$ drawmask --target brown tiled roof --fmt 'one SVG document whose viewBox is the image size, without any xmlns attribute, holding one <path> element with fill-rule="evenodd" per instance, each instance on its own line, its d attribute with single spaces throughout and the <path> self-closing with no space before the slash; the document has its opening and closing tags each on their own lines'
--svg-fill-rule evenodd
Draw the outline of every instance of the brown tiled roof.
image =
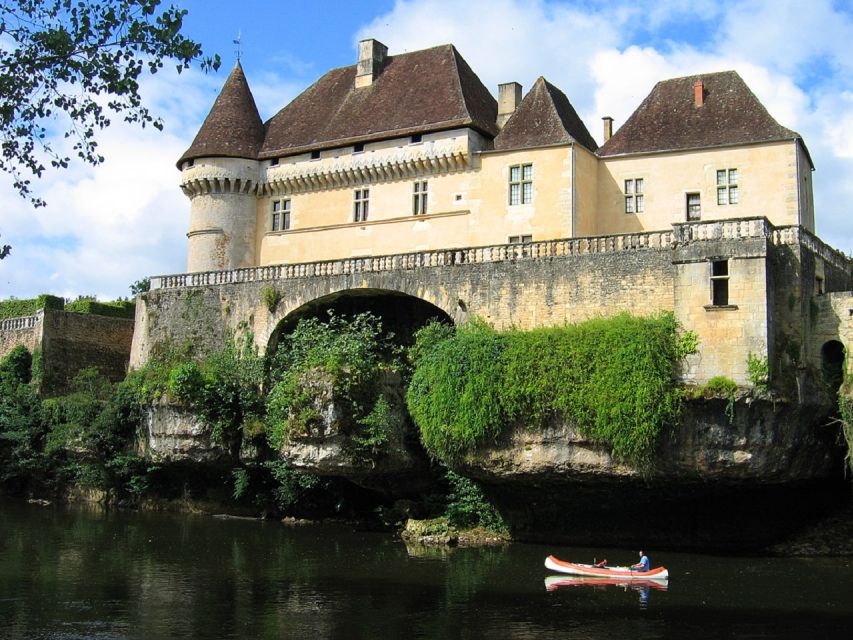
<svg viewBox="0 0 853 640">
<path fill-rule="evenodd" d="M 451 44 L 388 57 L 381 72 L 370 87 L 354 88 L 356 65 L 330 70 L 267 122 L 267 135 L 258 157 L 267 158 L 325 148 L 350 145 L 354 143 L 459 127 L 471 127 L 491 137 L 497 134 L 497 102 Z"/>
<path fill-rule="evenodd" d="M 564 93 L 540 76 L 534 85 L 518 106 L 497 137 L 494 144 L 496 150 L 507 150 L 528 148 L 556 144 L 576 142 L 595 152 L 597 148 L 596 143 Z"/>
<path fill-rule="evenodd" d="M 191 145 L 178 161 L 179 169 L 186 160 L 202 157 L 230 157 L 256 159 L 264 138 L 264 127 L 241 65 L 238 61 L 225 83 L 211 110 Z"/>
<path fill-rule="evenodd" d="M 734 70 L 672 79 L 657 83 L 649 95 L 616 133 L 597 151 L 601 156 L 722 146 L 795 139 L 801 137 L 797 133 L 779 125 Z M 702 80 L 704 87 L 704 103 L 700 108 L 694 105 L 694 84 L 695 80 Z"/>
</svg>

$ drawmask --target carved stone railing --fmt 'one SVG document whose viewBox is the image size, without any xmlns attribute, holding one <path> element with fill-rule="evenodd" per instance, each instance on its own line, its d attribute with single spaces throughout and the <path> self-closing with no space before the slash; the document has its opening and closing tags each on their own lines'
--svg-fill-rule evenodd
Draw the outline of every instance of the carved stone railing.
<svg viewBox="0 0 853 640">
<path fill-rule="evenodd" d="M 669 249 L 680 244 L 701 241 L 764 238 L 776 245 L 801 243 L 825 259 L 850 261 L 843 255 L 800 227 L 775 227 L 762 217 L 729 220 L 680 223 L 673 224 L 673 230 L 539 241 L 520 244 L 506 244 L 469 248 L 437 250 L 371 257 L 361 257 L 293 264 L 284 264 L 244 268 L 224 271 L 213 271 L 156 276 L 151 278 L 151 288 L 177 288 L 279 280 L 309 277 L 319 277 L 471 264 L 540 259 L 563 256 L 571 256 L 655 249 Z"/>
<path fill-rule="evenodd" d="M 772 242 L 776 245 L 801 245 L 828 263 L 842 270 L 848 270 L 853 268 L 853 260 L 842 252 L 826 244 L 816 236 L 800 226 L 794 225 L 774 228 L 772 234 Z"/>
<path fill-rule="evenodd" d="M 35 314 L 28 316 L 17 317 L 0 320 L 0 331 L 6 331 L 27 330 L 35 327 L 41 320 L 43 315 L 43 311 L 39 310 Z"/>
</svg>

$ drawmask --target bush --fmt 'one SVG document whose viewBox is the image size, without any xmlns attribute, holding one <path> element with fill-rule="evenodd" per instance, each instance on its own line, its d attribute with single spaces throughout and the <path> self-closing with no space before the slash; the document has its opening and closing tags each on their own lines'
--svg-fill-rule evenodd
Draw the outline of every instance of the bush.
<svg viewBox="0 0 853 640">
<path fill-rule="evenodd" d="M 25 384 L 31 382 L 32 374 L 33 357 L 24 345 L 16 345 L 4 358 L 0 363 L 0 377 L 9 376 L 13 382 L 21 383 Z"/>
<path fill-rule="evenodd" d="M 767 392 L 769 388 L 769 363 L 768 359 L 757 356 L 750 352 L 747 359 L 748 378 L 755 389 L 760 392 Z"/>
<path fill-rule="evenodd" d="M 501 515 L 487 499 L 479 486 L 472 480 L 448 470 L 446 476 L 450 489 L 447 499 L 446 517 L 451 525 L 458 528 L 469 528 L 479 526 L 500 533 L 506 532 L 508 528 Z"/>
<path fill-rule="evenodd" d="M 133 319 L 135 315 L 135 302 L 131 301 L 120 300 L 107 302 L 99 302 L 92 297 L 81 297 L 76 300 L 65 305 L 64 309 L 68 312 L 97 315 L 120 318 Z"/>
<path fill-rule="evenodd" d="M 588 437 L 608 445 L 615 457 L 642 465 L 649 462 L 661 431 L 676 420 L 681 408 L 682 393 L 675 380 L 675 366 L 696 344 L 691 333 L 680 337 L 671 313 L 642 319 L 624 314 L 612 318 L 593 320 L 572 326 L 497 333 L 480 323 L 460 327 L 454 336 L 441 341 L 418 360 L 407 395 L 408 408 L 421 433 L 422 442 L 429 453 L 442 461 L 452 461 L 499 437 L 505 424 L 518 423 L 533 428 L 542 427 L 557 418 L 569 419 Z"/>
<path fill-rule="evenodd" d="M 19 300 L 20 299 L 11 299 L 0 302 L 0 320 L 15 317 L 31 316 L 41 309 L 62 309 L 65 302 L 63 298 L 58 297 L 46 294 L 42 294 L 36 298 Z"/>
</svg>

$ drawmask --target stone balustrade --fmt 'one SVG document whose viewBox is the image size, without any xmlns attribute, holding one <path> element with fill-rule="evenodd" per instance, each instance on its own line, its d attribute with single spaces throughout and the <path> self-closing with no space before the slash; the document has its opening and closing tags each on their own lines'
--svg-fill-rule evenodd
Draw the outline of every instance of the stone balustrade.
<svg viewBox="0 0 853 640">
<path fill-rule="evenodd" d="M 40 310 L 35 314 L 28 316 L 9 318 L 0 321 L 0 331 L 11 331 L 32 329 L 34 327 L 40 322 L 44 312 Z"/>
<path fill-rule="evenodd" d="M 224 271 L 213 271 L 156 276 L 151 278 L 151 289 L 165 289 L 299 278 L 343 275 L 467 264 L 490 263 L 519 260 L 534 260 L 555 257 L 656 249 L 668 249 L 680 244 L 699 241 L 765 238 L 777 245 L 803 244 L 818 255 L 834 264 L 850 266 L 850 260 L 798 226 L 773 227 L 765 217 L 755 217 L 717 221 L 675 223 L 672 230 L 603 236 L 538 241 L 520 244 L 505 244 L 470 248 L 435 250 L 383 256 L 351 258 L 295 264 L 283 264 L 244 268 Z"/>
</svg>

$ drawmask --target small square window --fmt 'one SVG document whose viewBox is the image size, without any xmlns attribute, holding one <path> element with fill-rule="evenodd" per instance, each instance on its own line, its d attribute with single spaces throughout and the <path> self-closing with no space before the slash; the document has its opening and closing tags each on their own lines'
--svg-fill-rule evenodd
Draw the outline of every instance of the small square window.
<svg viewBox="0 0 853 640">
<path fill-rule="evenodd" d="M 275 166 L 279 164 L 279 158 L 274 158 L 270 159 L 270 166 Z"/>
<path fill-rule="evenodd" d="M 413 134 L 410 139 L 410 143 L 418 143 L 422 142 L 422 134 Z"/>
<path fill-rule="evenodd" d="M 316 150 L 311 152 L 311 159 L 314 160 L 315 160 L 320 158 L 320 151 L 318 150 Z"/>
<path fill-rule="evenodd" d="M 364 143 L 358 143 L 353 145 L 353 153 L 359 153 L 364 151 Z"/>
</svg>

